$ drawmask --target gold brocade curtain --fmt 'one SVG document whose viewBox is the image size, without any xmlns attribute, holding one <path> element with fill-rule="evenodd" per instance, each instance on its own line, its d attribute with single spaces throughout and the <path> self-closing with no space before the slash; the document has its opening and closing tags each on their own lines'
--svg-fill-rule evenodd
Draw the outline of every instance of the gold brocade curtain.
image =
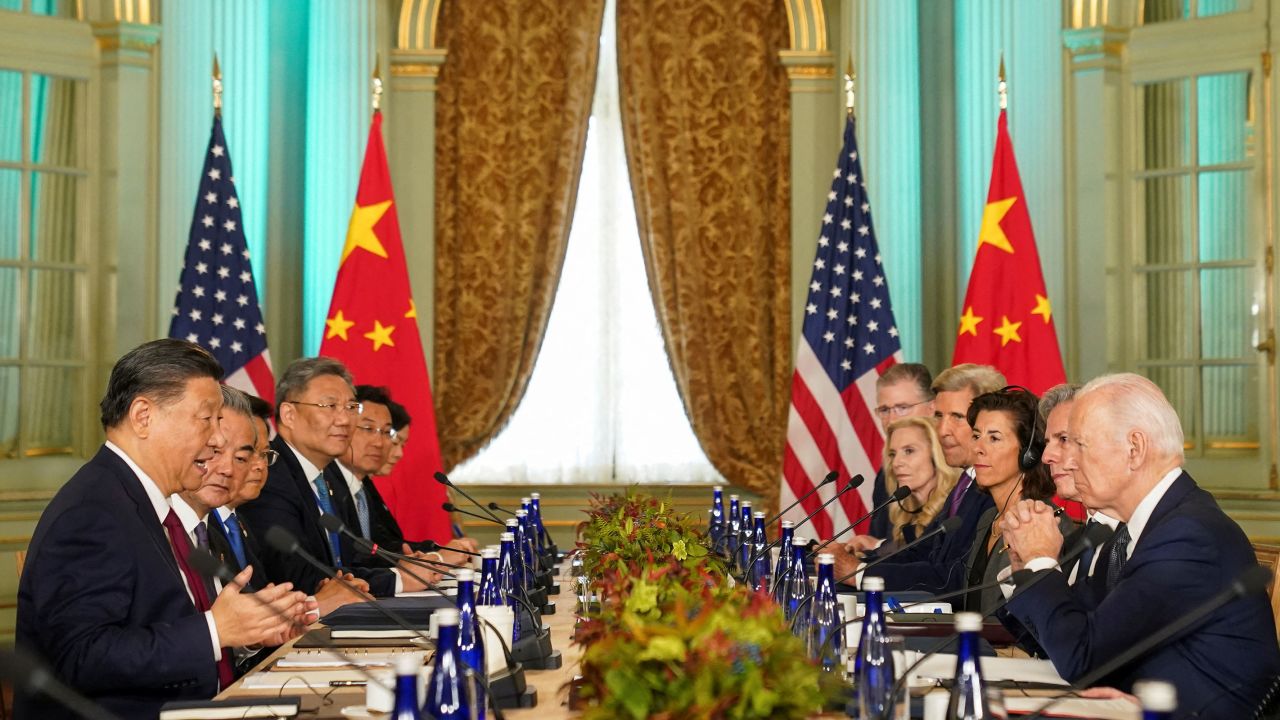
<svg viewBox="0 0 1280 720">
<path fill-rule="evenodd" d="M 436 121 L 436 256 L 434 386 L 443 464 L 449 469 L 475 454 L 503 428 L 524 394 L 544 334 L 562 265 L 575 201 L 595 81 L 604 0 L 487 0 L 444 3 L 440 31 L 449 55 L 439 78 Z"/>
<path fill-rule="evenodd" d="M 763 496 L 770 507 L 776 507 L 789 401 L 790 346 L 789 317 L 789 88 L 776 52 L 786 46 L 788 27 L 783 4 L 777 0 L 618 0 L 618 56 L 624 138 L 649 282 L 677 386 L 694 431 L 712 464 L 732 483 Z"/>
</svg>

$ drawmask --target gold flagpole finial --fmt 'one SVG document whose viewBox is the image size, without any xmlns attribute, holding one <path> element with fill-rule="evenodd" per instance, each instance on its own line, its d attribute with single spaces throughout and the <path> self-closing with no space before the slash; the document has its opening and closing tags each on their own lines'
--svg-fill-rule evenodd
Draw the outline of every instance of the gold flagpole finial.
<svg viewBox="0 0 1280 720">
<path fill-rule="evenodd" d="M 383 91 L 383 85 L 380 73 L 380 53 L 375 54 L 375 63 L 371 80 L 371 105 L 374 112 L 380 111 L 380 104 Z"/>
<path fill-rule="evenodd" d="M 844 77 L 844 81 L 846 108 L 848 114 L 853 115 L 855 111 L 855 97 L 856 75 L 852 59 L 852 55 L 850 55 Z"/>
<path fill-rule="evenodd" d="M 1007 109 L 1007 87 L 1005 67 L 1003 54 L 1001 52 L 998 76 L 998 84 L 999 106 L 1001 110 Z"/>
<path fill-rule="evenodd" d="M 222 107 L 222 96 L 223 90 L 222 75 L 218 58 L 215 51 L 213 62 L 212 78 L 213 98 L 213 103 L 215 114 L 219 115 Z"/>
</svg>

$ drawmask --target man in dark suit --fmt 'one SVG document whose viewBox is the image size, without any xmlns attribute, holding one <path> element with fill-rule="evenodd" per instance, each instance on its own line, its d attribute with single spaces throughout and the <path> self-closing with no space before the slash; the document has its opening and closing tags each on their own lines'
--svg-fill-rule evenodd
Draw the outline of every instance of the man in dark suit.
<svg viewBox="0 0 1280 720">
<path fill-rule="evenodd" d="M 351 567 L 350 551 L 344 554 L 339 534 L 326 531 L 320 524 L 321 513 L 341 514 L 340 498 L 347 492 L 331 464 L 348 449 L 355 421 L 360 417 L 361 404 L 355 399 L 350 373 L 339 361 L 323 357 L 298 360 L 289 366 L 279 380 L 276 391 L 276 416 L 279 434 L 271 445 L 279 455 L 258 498 L 238 509 L 252 532 L 263 538 L 271 527 L 278 526 L 294 535 L 304 550 L 334 567 L 346 568 L 367 583 L 373 595 L 389 596 L 402 591 L 423 590 L 422 584 L 409 573 L 424 575 L 423 568 L 410 567 L 402 575 L 398 569 Z M 278 581 L 288 580 L 311 592 L 317 592 L 327 575 L 295 556 L 262 546 L 261 556 L 269 577 Z M 440 579 L 427 571 L 425 579 L 432 581 Z"/>
<path fill-rule="evenodd" d="M 232 586 L 211 598 L 186 558 L 190 548 L 170 504 L 170 495 L 199 486 L 216 449 L 225 443 L 216 419 L 221 403 L 218 379 L 223 372 L 215 359 L 197 345 L 167 338 L 142 345 L 123 356 L 113 368 L 101 406 L 107 442 L 58 492 L 39 520 L 19 586 L 16 645 L 48 661 L 61 680 L 117 714 L 131 718 L 157 717 L 160 706 L 169 700 L 210 698 L 230 677 L 230 663 L 222 648 L 281 642 L 293 636 L 292 619 L 304 613 L 305 596 L 286 585 L 265 588 L 259 595 L 269 608 Z M 53 703 L 19 690 L 14 713 L 23 718 L 72 718 Z M 236 577 L 240 586 L 252 576 L 245 571 Z"/>
<path fill-rule="evenodd" d="M 1006 521 L 1009 542 L 1028 570 L 1049 575 L 1012 596 L 1008 610 L 1035 634 L 1059 673 L 1068 680 L 1078 679 L 1207 601 L 1257 562 L 1246 535 L 1182 469 L 1184 436 L 1177 414 L 1157 386 L 1139 375 L 1121 374 L 1096 378 L 1077 393 L 1070 415 L 1067 463 L 1075 469 L 1075 484 L 1084 503 L 1122 521 L 1111 550 L 1105 578 L 1109 590 L 1096 606 L 1055 567 L 1062 539 L 1044 531 L 1046 509 L 1033 503 L 1017 506 Z M 1280 652 L 1268 599 L 1262 591 L 1229 601 L 1184 633 L 1127 665 L 1101 682 L 1128 693 L 1137 679 L 1161 679 L 1175 684 L 1180 702 L 1175 718 L 1251 718 L 1271 680 L 1280 672 Z"/>
<path fill-rule="evenodd" d="M 908 417 L 932 417 L 934 413 L 932 375 L 925 365 L 917 363 L 900 363 L 892 366 L 876 379 L 876 403 L 875 412 L 880 432 L 884 433 L 887 426 L 894 421 Z M 887 511 L 882 511 L 872 518 L 865 537 L 882 541 L 892 537 L 893 529 Z M 873 487 L 872 506 L 879 507 L 889 499 L 890 493 L 885 485 L 885 476 L 883 466 L 876 474 Z"/>
</svg>

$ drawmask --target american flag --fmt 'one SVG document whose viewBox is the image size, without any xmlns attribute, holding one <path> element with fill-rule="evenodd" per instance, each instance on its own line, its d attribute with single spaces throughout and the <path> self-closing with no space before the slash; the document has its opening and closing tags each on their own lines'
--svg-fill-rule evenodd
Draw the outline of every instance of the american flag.
<svg viewBox="0 0 1280 720">
<path fill-rule="evenodd" d="M 875 237 L 869 203 L 855 137 L 854 117 L 850 115 L 845 128 L 844 143 L 834 175 L 822 223 L 796 359 L 780 498 L 784 507 L 802 496 L 832 470 L 839 471 L 841 481 L 824 487 L 786 516 L 798 522 L 846 485 L 850 476 L 861 473 L 867 480 L 858 490 L 846 493 L 812 519 L 813 532 L 822 538 L 844 529 L 871 508 L 872 480 L 880 462 L 884 438 L 874 416 L 876 380 L 884 370 L 901 360 L 900 343 L 890 303 L 888 286 Z"/>
<path fill-rule="evenodd" d="M 266 333 L 259 304 L 226 142 L 223 133 L 220 115 L 215 115 L 189 235 L 188 244 L 168 336 L 196 342 L 209 350 L 224 368 L 223 383 L 269 400 L 273 398 L 274 380 L 268 350 Z"/>
</svg>

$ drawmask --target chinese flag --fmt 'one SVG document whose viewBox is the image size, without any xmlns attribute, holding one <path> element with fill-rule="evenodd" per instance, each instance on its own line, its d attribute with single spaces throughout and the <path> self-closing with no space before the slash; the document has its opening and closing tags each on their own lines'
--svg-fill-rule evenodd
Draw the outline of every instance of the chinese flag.
<svg viewBox="0 0 1280 720">
<path fill-rule="evenodd" d="M 377 486 L 408 540 L 432 539 L 442 543 L 450 540 L 450 521 L 440 505 L 447 500 L 443 487 L 432 479 L 434 473 L 442 470 L 430 384 L 416 321 L 416 308 L 410 292 L 408 272 L 381 132 L 381 113 L 374 114 L 355 202 L 337 275 L 320 354 L 344 361 L 358 384 L 387 386 L 393 399 L 406 407 L 412 419 L 410 439 L 405 446 L 405 454 L 391 475 L 376 479 Z"/>
<path fill-rule="evenodd" d="M 1001 371 L 1011 384 L 1024 386 L 1038 395 L 1066 379 L 1029 213 L 1007 127 L 1006 112 L 1000 112 L 992 174 L 979 236 L 978 246 L 959 325 L 952 364 L 975 363 L 992 365 Z M 1083 519 L 1084 512 L 1081 504 L 1054 498 L 1075 519 Z"/>
</svg>

